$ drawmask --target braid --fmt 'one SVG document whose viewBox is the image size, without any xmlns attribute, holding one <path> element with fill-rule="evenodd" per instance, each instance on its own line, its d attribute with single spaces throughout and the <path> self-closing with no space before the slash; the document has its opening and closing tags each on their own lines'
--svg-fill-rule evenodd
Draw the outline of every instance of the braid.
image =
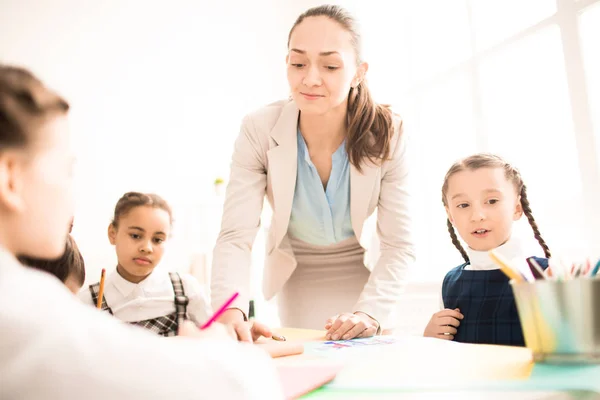
<svg viewBox="0 0 600 400">
<path fill-rule="evenodd" d="M 458 249 L 462 256 L 466 263 L 470 261 L 468 256 L 466 252 L 458 239 L 453 226 L 449 219 L 447 219 L 447 224 L 448 230 L 452 240 L 452 242 L 457 249 Z"/>
<path fill-rule="evenodd" d="M 546 258 L 551 258 L 551 253 L 548 246 L 544 240 L 541 236 L 539 229 L 535 220 L 533 216 L 532 211 L 527 197 L 526 188 L 527 186 L 523 185 L 520 193 L 521 199 L 521 205 L 524 213 L 527 218 L 532 229 L 534 233 L 534 236 L 542 248 L 544 252 Z"/>
</svg>

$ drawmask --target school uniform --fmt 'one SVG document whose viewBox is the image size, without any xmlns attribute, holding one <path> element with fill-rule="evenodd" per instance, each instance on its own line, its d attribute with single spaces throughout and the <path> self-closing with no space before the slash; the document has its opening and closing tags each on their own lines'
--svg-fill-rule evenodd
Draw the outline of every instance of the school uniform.
<svg viewBox="0 0 600 400">
<path fill-rule="evenodd" d="M 176 336 L 179 324 L 187 318 L 199 323 L 207 322 L 211 314 L 208 298 L 195 278 L 188 274 L 181 274 L 164 270 L 159 266 L 147 277 L 139 283 L 133 283 L 126 280 L 115 270 L 106 277 L 102 310 L 125 322 L 142 327 L 162 336 Z M 91 305 L 96 306 L 99 292 L 99 282 L 81 290 L 78 298 Z"/>
<path fill-rule="evenodd" d="M 0 343 L 0 398 L 25 400 L 34 399 L 68 399 L 82 397 L 89 400 L 126 400 L 199 399 L 282 399 L 283 395 L 271 358 L 263 350 L 231 340 L 174 338 L 170 341 L 159 338 L 142 329 L 136 329 L 78 301 L 65 286 L 49 274 L 21 266 L 12 254 L 0 249 L 0 326 L 3 334 Z"/>
<path fill-rule="evenodd" d="M 488 252 L 474 250 L 466 248 L 470 261 L 453 269 L 445 276 L 442 287 L 442 308 L 451 309 L 459 308 L 464 317 L 454 336 L 454 341 L 460 342 L 520 346 L 524 347 L 525 343 L 513 293 L 508 278 L 490 258 Z M 523 263 L 530 255 L 525 255 L 521 245 L 517 239 L 511 238 L 495 251 L 508 260 Z M 535 257 L 537 261 L 543 269 L 547 268 L 549 260 Z"/>
</svg>

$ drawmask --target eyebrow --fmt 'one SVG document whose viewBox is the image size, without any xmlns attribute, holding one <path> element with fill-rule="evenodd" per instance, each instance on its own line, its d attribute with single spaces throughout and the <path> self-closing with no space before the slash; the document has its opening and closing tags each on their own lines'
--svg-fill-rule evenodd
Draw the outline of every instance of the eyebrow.
<svg viewBox="0 0 600 400">
<path fill-rule="evenodd" d="M 136 226 L 130 226 L 129 229 L 137 230 L 142 232 L 146 232 L 145 231 L 143 228 Z M 154 233 L 157 235 L 165 235 L 166 237 L 166 233 L 162 232 L 163 231 L 159 231 Z"/>
<path fill-rule="evenodd" d="M 338 54 L 339 56 L 339 52 L 335 51 L 327 51 L 323 52 L 320 52 L 319 55 L 322 56 L 327 56 L 335 54 Z M 294 52 L 296 53 L 305 55 L 307 51 L 294 48 L 293 48 L 289 50 L 292 52 Z"/>
<path fill-rule="evenodd" d="M 486 193 L 501 193 L 501 190 L 499 189 L 487 189 L 483 191 Z M 459 193 L 452 196 L 451 200 L 453 200 L 458 197 L 465 196 L 465 194 L 463 193 Z"/>
</svg>

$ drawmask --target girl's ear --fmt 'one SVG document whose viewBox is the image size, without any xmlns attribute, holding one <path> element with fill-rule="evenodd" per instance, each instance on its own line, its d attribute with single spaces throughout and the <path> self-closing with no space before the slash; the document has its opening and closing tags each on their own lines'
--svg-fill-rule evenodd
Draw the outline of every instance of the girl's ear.
<svg viewBox="0 0 600 400">
<path fill-rule="evenodd" d="M 108 237 L 111 244 L 111 245 L 115 245 L 116 240 L 117 230 L 113 223 L 110 223 L 108 227 Z"/>
<path fill-rule="evenodd" d="M 521 201 L 521 196 L 518 196 L 513 217 L 513 220 L 516 221 L 520 219 L 522 217 L 523 213 L 523 209 Z"/>
</svg>

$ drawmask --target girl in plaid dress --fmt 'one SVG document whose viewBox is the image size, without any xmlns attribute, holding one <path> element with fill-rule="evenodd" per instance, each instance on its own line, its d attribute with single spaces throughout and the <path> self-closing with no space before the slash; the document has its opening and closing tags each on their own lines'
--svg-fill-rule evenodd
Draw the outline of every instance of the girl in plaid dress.
<svg viewBox="0 0 600 400">
<path fill-rule="evenodd" d="M 513 223 L 525 215 L 546 258 L 535 258 L 542 267 L 546 269 L 551 253 L 542 237 L 532 214 L 525 186 L 519 171 L 498 156 L 487 154 L 477 154 L 455 163 L 446 174 L 442 190 L 442 200 L 447 212 L 447 226 L 453 243 L 461 254 L 465 262 L 452 270 L 445 276 L 442 288 L 442 310 L 433 315 L 424 332 L 424 336 L 463 342 L 521 346 L 525 344 L 512 290 L 508 279 L 488 256 L 488 252 L 494 249 L 505 258 L 523 263 L 530 254 L 525 254 L 518 240 L 512 236 Z M 464 249 L 457 237 L 455 229 L 468 247 Z"/>
<path fill-rule="evenodd" d="M 198 281 L 189 274 L 170 273 L 158 267 L 165 251 L 165 244 L 170 236 L 172 221 L 172 212 L 167 202 L 157 195 L 134 192 L 130 192 L 123 195 L 116 205 L 113 219 L 108 228 L 108 237 L 111 244 L 115 246 L 118 260 L 117 269 L 107 276 L 102 304 L 103 310 L 128 323 L 140 326 L 163 336 L 175 336 L 182 321 L 189 318 L 194 321 L 205 322 L 209 317 L 211 312 L 207 298 Z M 96 305 L 99 291 L 99 283 L 95 283 L 80 292 L 80 298 L 91 305 Z"/>
</svg>

